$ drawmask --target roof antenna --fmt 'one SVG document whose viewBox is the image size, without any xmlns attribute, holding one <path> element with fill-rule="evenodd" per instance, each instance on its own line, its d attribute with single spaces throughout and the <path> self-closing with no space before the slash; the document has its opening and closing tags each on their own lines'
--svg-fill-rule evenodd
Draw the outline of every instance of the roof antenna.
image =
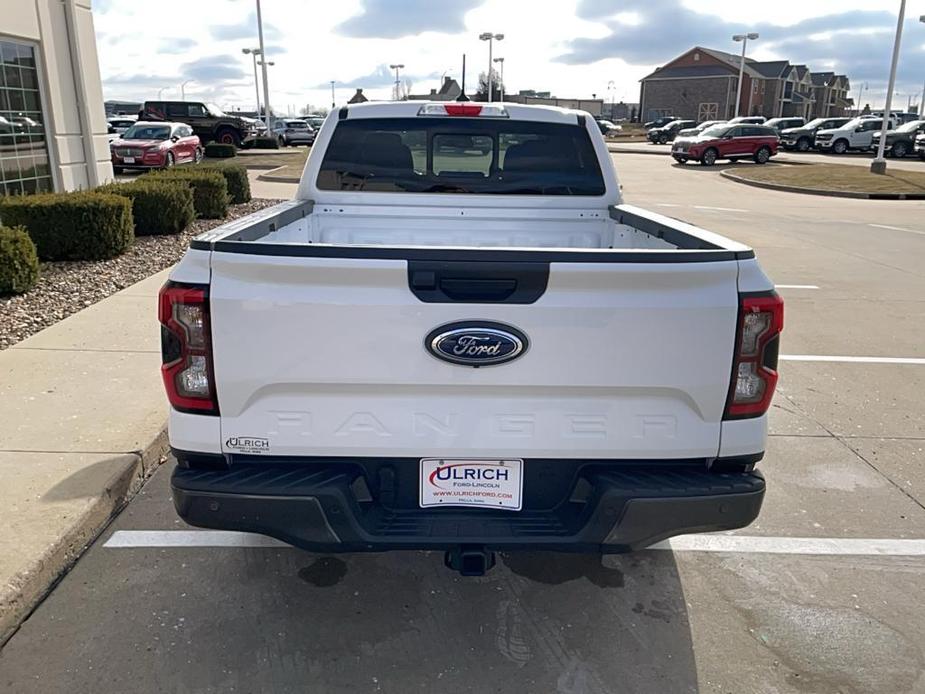
<svg viewBox="0 0 925 694">
<path fill-rule="evenodd" d="M 456 99 L 457 102 L 466 102 L 471 100 L 466 96 L 465 88 L 466 80 L 466 56 L 465 52 L 462 56 L 462 82 L 460 95 Z"/>
</svg>

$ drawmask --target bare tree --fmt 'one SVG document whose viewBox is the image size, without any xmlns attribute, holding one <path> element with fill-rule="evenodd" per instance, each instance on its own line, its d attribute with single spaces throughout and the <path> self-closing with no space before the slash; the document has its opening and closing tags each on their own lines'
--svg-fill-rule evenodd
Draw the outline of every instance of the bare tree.
<svg viewBox="0 0 925 694">
<path fill-rule="evenodd" d="M 474 100 L 477 101 L 488 101 L 488 78 L 487 73 L 483 72 L 479 74 L 477 91 Z M 504 88 L 497 70 L 491 69 L 492 89 L 492 101 L 499 101 Z"/>
</svg>

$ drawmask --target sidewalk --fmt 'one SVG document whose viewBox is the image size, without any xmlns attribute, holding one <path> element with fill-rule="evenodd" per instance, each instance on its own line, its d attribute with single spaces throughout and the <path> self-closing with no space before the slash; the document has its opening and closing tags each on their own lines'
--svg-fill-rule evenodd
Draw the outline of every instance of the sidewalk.
<svg viewBox="0 0 925 694">
<path fill-rule="evenodd" d="M 168 272 L 160 272 L 78 313 L 0 353 L 0 552 L 0 645 L 5 641 L 120 507 L 137 491 L 147 474 L 162 461 L 167 449 L 164 431 L 168 409 L 160 378 L 159 329 L 156 314 L 156 295 Z"/>
</svg>

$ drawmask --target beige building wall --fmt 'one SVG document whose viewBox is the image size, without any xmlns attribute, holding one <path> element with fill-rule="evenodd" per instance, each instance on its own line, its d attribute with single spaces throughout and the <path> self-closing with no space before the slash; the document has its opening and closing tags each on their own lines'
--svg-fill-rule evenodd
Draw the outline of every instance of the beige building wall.
<svg viewBox="0 0 925 694">
<path fill-rule="evenodd" d="M 59 191 L 89 188 L 112 180 L 113 174 L 110 159 L 100 73 L 90 0 L 0 0 L 0 40 L 22 41 L 35 47 L 49 160 L 54 188 Z"/>
</svg>

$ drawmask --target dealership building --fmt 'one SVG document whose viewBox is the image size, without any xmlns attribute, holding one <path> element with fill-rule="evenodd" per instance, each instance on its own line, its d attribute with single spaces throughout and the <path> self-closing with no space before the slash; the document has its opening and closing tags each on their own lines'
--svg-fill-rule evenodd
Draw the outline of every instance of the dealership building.
<svg viewBox="0 0 925 694">
<path fill-rule="evenodd" d="M 0 195 L 6 195 L 91 188 L 112 179 L 101 83 L 90 0 L 0 0 Z"/>
</svg>

